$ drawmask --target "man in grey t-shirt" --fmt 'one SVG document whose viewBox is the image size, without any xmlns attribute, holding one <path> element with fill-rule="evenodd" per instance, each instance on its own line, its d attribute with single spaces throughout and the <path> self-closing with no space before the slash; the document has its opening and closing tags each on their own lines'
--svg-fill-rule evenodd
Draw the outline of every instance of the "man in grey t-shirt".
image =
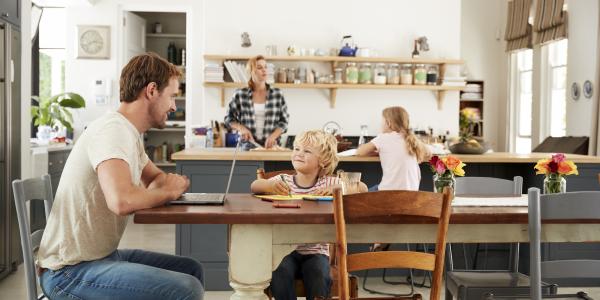
<svg viewBox="0 0 600 300">
<path fill-rule="evenodd" d="M 116 112 L 110 112 L 91 123 L 74 146 L 64 168 L 38 254 L 38 269 L 42 291 L 52 299 L 203 299 L 203 273 L 201 264 L 190 258 L 138 250 L 116 250 L 127 223 L 128 215 L 138 210 L 162 205 L 177 198 L 189 188 L 189 180 L 184 176 L 164 173 L 150 161 L 144 150 L 142 134 L 151 128 L 165 128 L 168 113 L 176 110 L 174 98 L 178 90 L 178 79 L 181 74 L 174 66 L 154 53 L 135 56 L 122 70 L 120 81 L 120 106 Z"/>
</svg>

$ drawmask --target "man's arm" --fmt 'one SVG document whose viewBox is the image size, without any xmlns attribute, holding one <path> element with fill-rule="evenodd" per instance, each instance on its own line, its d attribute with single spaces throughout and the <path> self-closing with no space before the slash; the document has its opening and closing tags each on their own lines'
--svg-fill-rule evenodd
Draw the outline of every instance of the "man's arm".
<svg viewBox="0 0 600 300">
<path fill-rule="evenodd" d="M 104 194 L 109 209 L 116 214 L 124 216 L 141 209 L 149 208 L 161 205 L 168 201 L 178 198 L 189 187 L 189 181 L 187 177 L 174 174 L 159 174 L 149 183 L 147 188 L 134 185 L 132 181 L 128 163 L 120 159 L 110 159 L 98 164 L 97 171 L 100 185 Z M 146 180 L 151 176 L 152 172 L 149 169 Z"/>
<path fill-rule="evenodd" d="M 148 188 L 152 182 L 161 180 L 161 176 L 166 176 L 166 173 L 156 166 L 152 161 L 148 160 L 148 162 L 142 171 L 142 175 L 141 179 L 144 185 L 144 186 Z"/>
</svg>

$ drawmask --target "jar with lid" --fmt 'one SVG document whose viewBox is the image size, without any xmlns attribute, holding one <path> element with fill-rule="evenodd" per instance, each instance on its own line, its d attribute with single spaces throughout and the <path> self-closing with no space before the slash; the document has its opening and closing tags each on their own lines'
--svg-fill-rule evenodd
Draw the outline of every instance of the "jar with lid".
<svg viewBox="0 0 600 300">
<path fill-rule="evenodd" d="M 417 64 L 415 66 L 413 78 L 414 78 L 413 81 L 415 85 L 425 85 L 426 83 L 427 75 L 427 71 L 424 64 Z"/>
<path fill-rule="evenodd" d="M 359 78 L 358 80 L 360 84 L 371 84 L 372 82 L 372 71 L 371 64 L 369 63 L 362 63 L 360 64 L 359 73 Z"/>
<path fill-rule="evenodd" d="M 349 62 L 346 64 L 345 77 L 345 83 L 350 84 L 354 84 L 358 83 L 358 74 L 359 72 L 355 62 Z"/>
<path fill-rule="evenodd" d="M 343 69 L 338 67 L 334 68 L 334 70 L 335 75 L 334 78 L 334 83 L 337 84 L 341 84 L 343 83 L 342 74 Z"/>
<path fill-rule="evenodd" d="M 282 68 L 279 68 L 276 74 L 276 82 L 279 83 L 286 83 L 287 81 L 287 69 L 284 67 L 280 67 Z"/>
<path fill-rule="evenodd" d="M 438 70 L 437 66 L 433 65 L 430 65 L 428 68 L 426 78 L 427 85 L 437 85 L 438 74 Z"/>
<path fill-rule="evenodd" d="M 400 74 L 399 65 L 395 63 L 393 63 L 388 66 L 387 73 L 387 84 L 399 84 L 400 82 Z"/>
<path fill-rule="evenodd" d="M 385 64 L 383 63 L 377 63 L 375 66 L 374 71 L 373 82 L 376 84 L 380 84 L 382 85 L 386 84 L 387 79 L 386 72 Z"/>
<path fill-rule="evenodd" d="M 306 81 L 306 76 L 307 74 L 306 69 L 307 68 L 302 67 L 298 68 L 298 69 L 296 78 L 299 83 L 305 83 Z"/>
<path fill-rule="evenodd" d="M 413 81 L 412 66 L 411 64 L 403 64 L 401 68 L 400 75 L 400 83 L 403 85 L 412 85 Z"/>
<path fill-rule="evenodd" d="M 294 68 L 289 68 L 287 71 L 287 83 L 294 83 L 294 82 L 296 78 L 296 69 Z"/>
</svg>

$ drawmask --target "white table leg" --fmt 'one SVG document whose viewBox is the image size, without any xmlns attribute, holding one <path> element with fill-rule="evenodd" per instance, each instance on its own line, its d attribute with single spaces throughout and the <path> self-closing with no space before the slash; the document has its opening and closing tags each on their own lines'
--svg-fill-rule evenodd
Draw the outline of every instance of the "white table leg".
<svg viewBox="0 0 600 300">
<path fill-rule="evenodd" d="M 233 224 L 230 232 L 229 267 L 229 274 L 230 286 L 235 290 L 230 300 L 264 300 L 268 299 L 263 290 L 268 287 L 271 281 L 272 267 L 272 225 L 267 225 Z"/>
</svg>

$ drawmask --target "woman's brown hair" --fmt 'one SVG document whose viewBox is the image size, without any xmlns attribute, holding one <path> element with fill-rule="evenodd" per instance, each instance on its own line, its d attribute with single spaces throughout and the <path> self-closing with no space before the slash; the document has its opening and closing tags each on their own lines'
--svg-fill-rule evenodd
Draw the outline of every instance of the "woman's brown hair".
<svg viewBox="0 0 600 300">
<path fill-rule="evenodd" d="M 250 75 L 250 78 L 248 82 L 248 86 L 251 90 L 255 90 L 255 84 L 252 78 L 252 75 L 254 71 L 255 71 L 257 67 L 258 61 L 263 60 L 265 60 L 264 56 L 260 55 L 257 55 L 257 56 L 250 58 L 247 63 L 246 68 Z"/>
<path fill-rule="evenodd" d="M 395 131 L 404 135 L 407 146 L 408 153 L 411 155 L 415 155 L 418 161 L 421 162 L 428 160 L 431 154 L 425 146 L 409 129 L 409 116 L 407 111 L 403 108 L 398 106 L 385 108 L 382 113 L 383 118 L 387 123 L 391 130 Z"/>
<path fill-rule="evenodd" d="M 133 57 L 122 70 L 120 78 L 120 102 L 132 102 L 136 100 L 140 93 L 146 86 L 152 82 L 156 83 L 159 93 L 168 85 L 171 78 L 179 78 L 182 74 L 175 66 L 155 53 L 149 52 Z"/>
</svg>

